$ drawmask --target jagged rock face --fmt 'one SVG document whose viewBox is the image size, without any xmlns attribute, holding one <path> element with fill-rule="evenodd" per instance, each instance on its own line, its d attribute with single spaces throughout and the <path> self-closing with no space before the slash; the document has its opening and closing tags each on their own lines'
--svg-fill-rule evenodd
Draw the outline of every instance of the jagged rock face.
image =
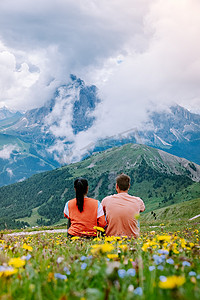
<svg viewBox="0 0 200 300">
<path fill-rule="evenodd" d="M 73 139 L 81 132 L 87 130 L 94 125 L 95 118 L 93 113 L 98 107 L 100 100 L 97 95 L 97 88 L 94 86 L 86 86 L 82 80 L 71 74 L 71 82 L 57 88 L 53 97 L 42 107 L 30 110 L 23 114 L 10 112 L 7 108 L 0 109 L 0 138 L 5 141 L 0 145 L 0 150 L 4 151 L 4 146 L 13 144 L 18 153 L 11 153 L 8 160 L 2 159 L 0 165 L 0 170 L 9 170 L 7 176 L 0 174 L 0 185 L 11 183 L 39 172 L 52 169 L 61 165 L 60 157 L 66 154 L 69 145 L 73 152 Z M 150 126 L 146 126 L 147 130 L 140 130 L 140 128 L 117 135 L 97 142 L 94 149 L 85 154 L 87 156 L 92 153 L 128 143 L 133 143 L 144 144 L 165 150 L 170 153 L 190 160 L 196 163 L 200 164 L 200 115 L 194 114 L 179 106 L 175 106 L 164 112 L 154 112 L 149 117 Z M 54 155 L 60 145 L 62 145 L 63 151 Z M 34 169 L 28 166 L 31 158 L 31 165 L 35 164 Z M 54 149 L 56 144 L 56 150 L 50 151 L 48 149 Z M 28 159 L 28 163 L 23 160 Z"/>
<path fill-rule="evenodd" d="M 91 114 L 95 110 L 96 106 L 100 101 L 97 96 L 97 88 L 94 86 L 86 86 L 82 80 L 78 79 L 73 75 L 71 75 L 72 82 L 67 85 L 63 85 L 58 88 L 55 93 L 53 98 L 49 101 L 42 107 L 30 110 L 25 113 L 19 121 L 10 128 L 5 129 L 4 133 L 10 133 L 11 130 L 15 130 L 16 134 L 26 135 L 26 133 L 31 131 L 34 136 L 35 127 L 40 129 L 43 134 L 45 134 L 44 129 L 47 132 L 52 125 L 58 124 L 59 113 L 66 113 L 66 123 L 70 118 L 70 125 L 73 129 L 74 134 L 77 134 L 78 132 L 86 130 L 91 127 L 95 119 Z M 67 110 L 68 108 L 70 115 L 67 115 L 68 111 Z"/>
<path fill-rule="evenodd" d="M 200 154 L 199 150 L 200 144 L 200 115 L 195 114 L 191 113 L 187 110 L 179 106 L 175 106 L 171 107 L 169 112 L 164 112 L 160 113 L 156 112 L 152 113 L 149 117 L 149 122 L 146 126 L 147 129 L 142 131 L 143 130 L 136 129 L 123 136 L 122 134 L 112 137 L 112 140 L 106 139 L 99 141 L 96 146 L 95 151 L 99 151 L 108 148 L 110 144 L 112 147 L 122 145 L 126 143 L 133 143 L 144 144 L 158 148 L 166 151 L 177 156 L 184 157 L 199 164 L 200 164 Z M 148 131 L 148 124 L 150 123 L 150 129 Z"/>
<path fill-rule="evenodd" d="M 164 113 L 160 114 L 158 113 L 153 113 L 151 117 L 153 123 L 155 128 L 156 128 L 155 133 L 163 140 L 168 143 L 188 141 L 194 140 L 198 138 L 200 140 L 200 116 L 196 114 L 191 113 L 182 107 L 178 106 L 173 106 L 175 107 L 171 107 L 171 113 Z"/>
<path fill-rule="evenodd" d="M 9 121 L 7 126 L 1 126 L 1 119 L 0 122 L 0 138 L 6 142 L 0 146 L 0 152 L 2 148 L 3 153 L 13 144 L 17 152 L 14 156 L 12 151 L 7 159 L 1 159 L 1 152 L 0 155 L 0 186 L 22 180 L 36 173 L 53 169 L 60 166 L 60 162 L 57 158 L 60 154 L 56 156 L 55 153 L 50 153 L 49 148 L 54 146 L 58 142 L 66 142 L 66 149 L 71 138 L 80 132 L 86 130 L 93 125 L 95 118 L 91 115 L 100 101 L 97 96 L 97 88 L 94 86 L 86 86 L 84 82 L 73 75 L 69 84 L 58 87 L 53 98 L 42 107 L 30 110 L 14 119 L 9 120 L 14 114 L 5 109 L 0 110 L 0 117 Z M 3 148 L 8 146 L 8 148 Z"/>
<path fill-rule="evenodd" d="M 4 120 L 13 118 L 14 117 L 19 117 L 23 115 L 19 112 L 13 112 L 6 108 L 7 107 L 3 107 L 1 108 L 0 109 L 0 122 Z"/>
</svg>

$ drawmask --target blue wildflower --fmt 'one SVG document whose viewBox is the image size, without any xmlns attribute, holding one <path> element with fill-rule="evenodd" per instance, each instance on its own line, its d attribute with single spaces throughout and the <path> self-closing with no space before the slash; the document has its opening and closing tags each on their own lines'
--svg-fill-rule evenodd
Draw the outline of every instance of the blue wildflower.
<svg viewBox="0 0 200 300">
<path fill-rule="evenodd" d="M 84 270 L 86 269 L 87 265 L 87 263 L 83 263 L 81 266 L 81 269 Z"/>
<path fill-rule="evenodd" d="M 153 256 L 154 261 L 156 265 L 160 264 L 165 261 L 165 256 L 159 256 L 155 254 Z"/>
<path fill-rule="evenodd" d="M 67 278 L 67 276 L 65 275 L 63 275 L 59 273 L 54 273 L 54 277 L 59 279 L 66 280 Z"/>
<path fill-rule="evenodd" d="M 32 256 L 29 254 L 28 255 L 23 258 L 28 261 Z"/>
<path fill-rule="evenodd" d="M 87 257 L 85 256 L 81 256 L 80 260 L 83 261 L 87 259 Z"/>
<path fill-rule="evenodd" d="M 156 268 L 159 270 L 163 271 L 164 269 L 165 268 L 161 265 L 160 265 Z"/>
<path fill-rule="evenodd" d="M 159 277 L 159 278 L 161 282 L 165 282 L 167 279 L 167 277 L 162 275 Z"/>
<path fill-rule="evenodd" d="M 120 278 L 124 278 L 126 275 L 126 270 L 122 269 L 119 269 L 118 271 L 118 275 Z"/>
<path fill-rule="evenodd" d="M 143 292 L 141 287 L 137 287 L 134 291 L 134 294 L 137 295 L 142 296 Z"/>
<path fill-rule="evenodd" d="M 198 276 L 195 278 L 200 279 L 200 275 L 196 275 Z"/>
<path fill-rule="evenodd" d="M 187 266 L 190 267 L 192 265 L 187 261 L 183 261 L 182 264 L 183 266 Z"/>
<path fill-rule="evenodd" d="M 155 266 L 149 266 L 149 271 L 153 271 L 155 268 Z"/>
<path fill-rule="evenodd" d="M 64 270 L 67 275 L 70 275 L 71 273 L 67 267 L 64 267 Z"/>
<path fill-rule="evenodd" d="M 134 277 L 136 273 L 135 269 L 131 268 L 127 270 L 127 275 Z"/>
<path fill-rule="evenodd" d="M 190 271 L 189 274 L 189 276 L 196 276 L 196 272 L 192 271 Z"/>
<path fill-rule="evenodd" d="M 164 254 L 168 255 L 169 253 L 169 251 L 168 250 L 160 249 L 158 251 L 159 254 Z"/>
<path fill-rule="evenodd" d="M 171 258 L 170 258 L 166 260 L 167 263 L 173 265 L 174 264 L 174 260 Z"/>
</svg>

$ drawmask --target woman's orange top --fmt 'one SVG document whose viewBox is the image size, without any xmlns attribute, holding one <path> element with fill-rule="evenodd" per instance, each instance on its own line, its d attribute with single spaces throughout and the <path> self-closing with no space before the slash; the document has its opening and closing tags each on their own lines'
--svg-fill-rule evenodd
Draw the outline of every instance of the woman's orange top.
<svg viewBox="0 0 200 300">
<path fill-rule="evenodd" d="M 76 204 L 76 198 L 73 199 L 67 202 L 64 209 L 64 216 L 69 219 L 70 219 L 71 223 L 71 225 L 68 231 L 69 234 L 75 236 L 96 236 L 97 232 L 94 228 L 96 226 L 103 227 L 103 228 L 107 225 L 105 217 L 101 203 L 97 200 L 91 198 L 85 197 L 84 200 L 83 210 L 81 213 L 78 209 L 78 207 Z"/>
</svg>

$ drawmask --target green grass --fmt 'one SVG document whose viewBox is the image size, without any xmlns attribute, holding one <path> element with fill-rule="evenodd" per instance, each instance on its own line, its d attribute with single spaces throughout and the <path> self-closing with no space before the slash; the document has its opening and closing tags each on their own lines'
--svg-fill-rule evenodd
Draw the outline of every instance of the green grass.
<svg viewBox="0 0 200 300">
<path fill-rule="evenodd" d="M 108 195 L 115 193 L 115 179 L 118 174 L 122 172 L 128 174 L 131 178 L 131 183 L 130 194 L 142 198 L 145 203 L 147 212 L 160 208 L 197 198 L 200 192 L 200 183 L 192 181 L 189 171 L 183 170 L 181 165 L 177 166 L 176 158 L 167 154 L 162 153 L 161 157 L 157 149 L 142 145 L 135 145 L 130 144 L 117 148 L 110 149 L 92 156 L 80 162 L 73 164 L 48 172 L 38 174 L 22 182 L 5 187 L 0 188 L 0 200 L 1 204 L 0 211 L 0 224 L 2 229 L 9 220 L 22 220 L 28 222 L 31 226 L 35 226 L 37 219 L 43 218 L 43 225 L 50 225 L 57 224 L 63 216 L 64 204 L 75 196 L 73 185 L 75 178 L 80 177 L 85 177 L 89 183 L 89 191 L 88 196 L 96 198 L 100 201 Z M 27 160 L 27 167 L 35 168 L 35 160 Z M 38 214 L 33 213 L 30 220 L 26 217 L 30 215 L 30 210 L 38 208 Z M 181 173 L 181 175 L 177 175 L 172 172 L 175 166 Z M 165 161 L 170 156 L 169 164 Z M 9 224 L 9 229 L 13 225 Z M 162 157 L 164 160 L 162 164 Z"/>
<path fill-rule="evenodd" d="M 16 219 L 17 221 L 21 221 L 28 222 L 30 226 L 36 226 L 37 224 L 37 219 L 40 219 L 41 217 L 38 213 L 38 208 L 40 207 L 35 207 L 37 208 L 32 209 L 32 212 L 31 217 L 28 217 Z M 44 217 L 42 218 L 46 221 L 48 221 L 48 219 Z"/>
<path fill-rule="evenodd" d="M 168 221 L 166 222 L 173 221 L 183 221 L 187 220 L 187 221 L 191 218 L 199 214 L 200 214 L 200 198 L 189 201 L 183 202 L 165 207 L 160 209 L 154 210 L 154 212 L 156 215 L 156 220 L 151 212 L 147 213 L 143 213 L 141 217 L 141 220 L 145 222 L 145 221 L 149 221 L 149 222 L 153 221 L 158 222 L 158 221 L 163 222 Z"/>
<path fill-rule="evenodd" d="M 143 300 L 174 300 L 178 299 L 195 300 L 199 299 L 200 289 L 199 235 L 199 223 L 176 223 L 176 228 L 170 224 L 154 228 L 143 222 L 141 228 L 141 238 L 136 240 L 124 238 L 120 240 L 112 239 L 108 241 L 100 238 L 95 240 L 69 240 L 66 234 L 39 234 L 32 236 L 3 236 L 0 240 L 0 299 L 50 300 L 65 300 L 69 299 L 76 300 L 114 300 L 130 299 Z M 166 289 L 160 285 L 162 277 L 169 281 L 170 276 L 175 276 Z M 6 275 L 4 270 L 8 268 L 10 263 L 16 274 Z M 17 263 L 22 261 L 24 266 L 12 264 L 11 258 L 18 258 Z M 177 278 L 182 278 L 180 286 L 175 284 Z M 96 245 L 105 252 L 92 247 Z M 159 250 L 165 250 L 164 254 L 160 255 Z M 109 258 L 109 254 L 115 254 L 114 258 Z M 29 246 L 27 250 L 25 244 Z M 157 262 L 158 258 L 162 260 Z"/>
</svg>

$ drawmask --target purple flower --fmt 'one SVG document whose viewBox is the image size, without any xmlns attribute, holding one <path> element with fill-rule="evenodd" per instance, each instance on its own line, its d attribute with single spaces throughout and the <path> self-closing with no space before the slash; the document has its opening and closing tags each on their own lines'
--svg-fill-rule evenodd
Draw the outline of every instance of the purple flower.
<svg viewBox="0 0 200 300">
<path fill-rule="evenodd" d="M 65 275 L 63 275 L 59 273 L 54 273 L 54 277 L 59 279 L 66 280 L 67 278 L 67 276 Z"/>
<path fill-rule="evenodd" d="M 137 295 L 142 296 L 143 292 L 141 287 L 137 287 L 134 291 L 134 294 Z"/>
<path fill-rule="evenodd" d="M 165 268 L 161 265 L 160 265 L 156 268 L 159 270 L 163 271 L 164 269 Z"/>
<path fill-rule="evenodd" d="M 122 269 L 119 269 L 118 271 L 118 275 L 120 278 L 124 278 L 126 275 L 126 270 Z"/>
<path fill-rule="evenodd" d="M 87 265 L 87 263 L 83 263 L 81 266 L 81 269 L 84 270 L 86 269 Z"/>
</svg>

